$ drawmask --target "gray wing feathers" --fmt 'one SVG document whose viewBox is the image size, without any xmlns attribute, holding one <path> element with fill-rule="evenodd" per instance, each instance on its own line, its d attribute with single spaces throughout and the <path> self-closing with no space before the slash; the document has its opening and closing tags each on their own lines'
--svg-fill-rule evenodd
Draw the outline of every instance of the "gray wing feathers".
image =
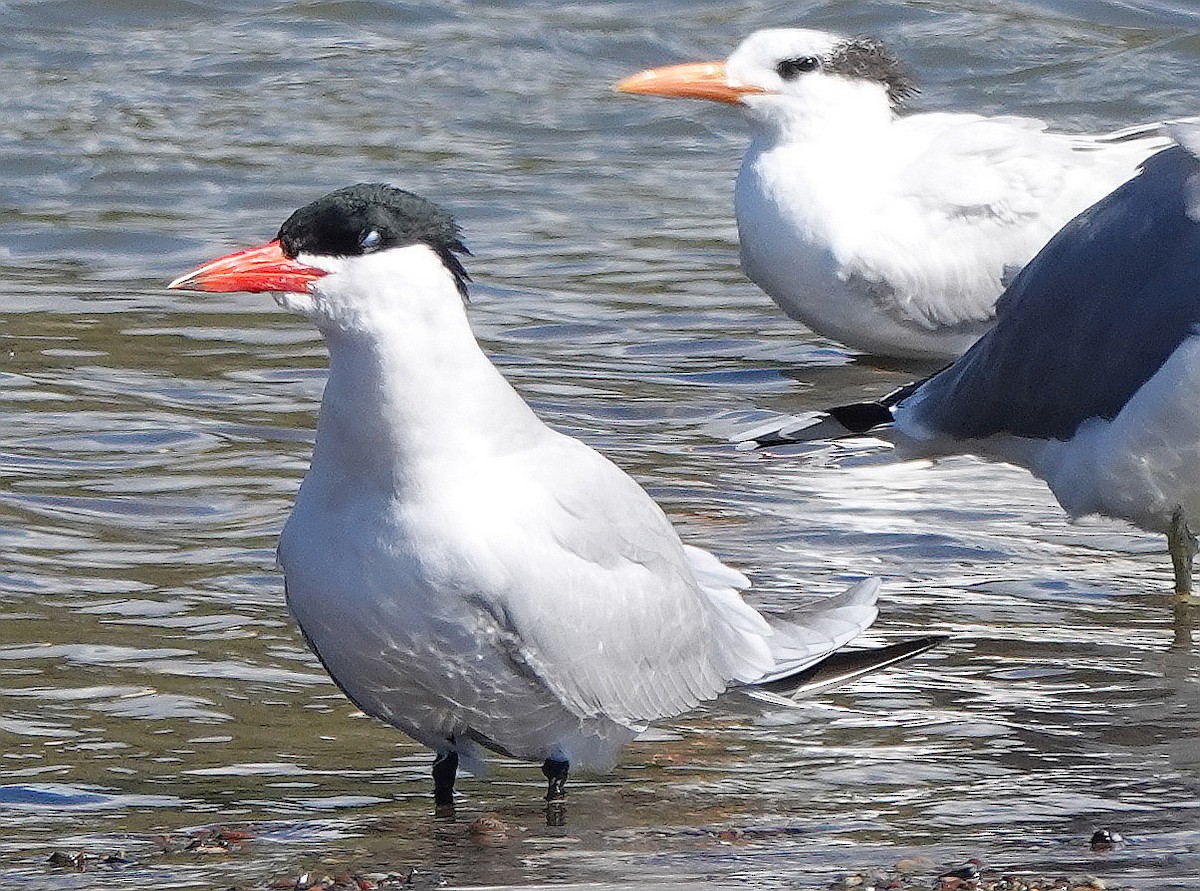
<svg viewBox="0 0 1200 891">
<path fill-rule="evenodd" d="M 980 438 L 999 433 L 1031 437 L 1069 438 L 1080 424 L 1093 417 L 1112 419 L 1200 322 L 1200 225 L 1188 214 L 1192 183 L 1200 172 L 1200 162 L 1190 149 L 1173 146 L 1147 159 L 1140 174 L 1067 224 L 1019 275 L 997 304 L 998 324 L 952 367 L 933 377 L 898 408 L 897 417 L 903 430 L 907 416 L 926 430 L 960 439 Z M 1194 127 L 1187 138 L 1200 142 Z"/>
<path fill-rule="evenodd" d="M 815 601 L 789 613 L 786 617 L 767 617 L 775 634 L 769 639 L 776 666 L 755 683 L 765 683 L 796 672 L 818 662 L 859 636 L 878 617 L 877 598 L 880 582 L 878 578 L 870 578 L 859 582 L 842 593 Z"/>
<path fill-rule="evenodd" d="M 1044 122 L 1021 118 L 932 114 L 902 118 L 894 125 L 901 135 L 909 125 L 938 130 L 927 151 L 913 158 L 897 177 L 905 186 L 892 203 L 879 206 L 878 216 L 891 222 L 885 229 L 869 230 L 855 247 L 855 259 L 844 266 L 847 277 L 864 281 L 873 297 L 897 317 L 928 328 L 974 325 L 981 334 L 994 315 L 995 296 L 1008 281 L 1013 267 L 1022 267 L 1070 216 L 1134 174 L 1143 158 L 1167 144 L 1162 125 L 1134 128 L 1098 138 L 1047 132 Z"/>
<path fill-rule="evenodd" d="M 633 480 L 583 445 L 568 440 L 570 452 L 529 457 L 543 473 L 547 465 L 571 469 L 552 487 L 553 502 L 539 507 L 543 521 L 522 527 L 518 521 L 493 543 L 513 545 L 512 536 L 520 536 L 519 546 L 489 550 L 488 559 L 504 562 L 515 592 L 547 592 L 536 598 L 514 594 L 498 599 L 490 611 L 501 619 L 523 650 L 518 657 L 568 709 L 583 720 L 605 719 L 637 729 L 658 718 L 674 716 L 737 685 L 751 683 L 820 659 L 857 635 L 874 619 L 877 581 L 871 580 L 770 622 L 740 597 L 749 580 L 705 551 L 684 545 L 661 510 Z M 512 552 L 525 555 L 519 563 L 504 556 Z M 545 511 L 552 513 L 552 523 L 544 523 Z"/>
<path fill-rule="evenodd" d="M 582 719 L 602 718 L 634 727 L 682 712 L 723 692 L 732 682 L 757 677 L 773 665 L 768 645 L 769 627 L 736 593 L 749 581 L 705 552 L 685 547 L 661 510 L 633 480 L 583 444 L 564 439 L 529 458 L 538 470 L 530 479 L 544 475 L 547 467 L 562 468 L 561 477 L 545 489 L 546 501 L 537 508 L 544 521 L 522 524 L 518 516 L 487 558 L 504 564 L 511 581 L 497 609 L 523 647 L 525 662 L 566 707 Z M 512 552 L 525 555 L 520 562 L 510 559 Z M 521 537 L 519 547 L 511 547 L 513 535 Z M 537 599 L 518 593 L 543 592 Z"/>
</svg>

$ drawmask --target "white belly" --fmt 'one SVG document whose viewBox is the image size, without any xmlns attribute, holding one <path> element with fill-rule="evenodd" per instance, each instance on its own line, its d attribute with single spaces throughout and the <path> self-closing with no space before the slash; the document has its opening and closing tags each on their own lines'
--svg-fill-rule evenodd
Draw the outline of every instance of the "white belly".
<svg viewBox="0 0 1200 891">
<path fill-rule="evenodd" d="M 897 316 L 888 310 L 888 303 L 870 294 L 870 285 L 859 279 L 847 279 L 832 248 L 820 231 L 819 210 L 814 207 L 809 215 L 796 206 L 798 197 L 784 210 L 753 164 L 744 164 L 738 178 L 735 195 L 742 269 L 788 315 L 819 334 L 869 354 L 915 359 L 946 360 L 957 358 L 990 326 L 982 323 L 934 327 Z"/>
<path fill-rule="evenodd" d="M 741 259 L 744 272 L 789 316 L 815 332 L 866 354 L 923 360 L 952 360 L 965 352 L 984 330 L 982 325 L 935 329 L 893 318 L 859 283 L 843 281 L 837 274 L 831 258 L 816 256 L 816 252 L 798 242 L 787 244 L 756 240 L 742 242 Z"/>
<path fill-rule="evenodd" d="M 1034 472 L 1045 479 L 1064 508 L 1074 516 L 1096 513 L 1123 518 L 1148 530 L 1165 531 L 1175 508 L 1182 505 L 1194 528 L 1200 520 L 1200 335 L 1187 339 L 1151 379 L 1144 384 L 1112 421 L 1094 420 L 1083 424 L 1069 442 L 1044 443 L 1033 455 Z"/>
<path fill-rule="evenodd" d="M 455 749 L 470 760 L 475 744 L 521 759 L 537 761 L 552 757 L 567 760 L 578 768 L 598 770 L 610 768 L 619 747 L 634 737 L 634 731 L 606 720 L 582 720 L 565 708 L 520 658 L 519 646 L 484 608 L 471 600 L 468 592 L 436 585 L 413 557 L 394 545 L 405 538 L 387 530 L 387 520 L 370 523 L 322 514 L 319 524 L 306 514 L 302 498 L 284 530 L 279 552 L 286 579 L 289 606 L 311 646 L 341 689 L 365 712 L 395 726 L 432 749 Z M 350 529 L 376 529 L 374 541 L 345 533 Z"/>
<path fill-rule="evenodd" d="M 901 412 L 897 419 L 897 444 L 908 453 L 926 454 L 971 452 L 1026 467 L 1048 484 L 1059 503 L 1073 517 L 1097 514 L 1123 519 L 1150 531 L 1165 532 L 1175 508 L 1182 505 L 1194 529 L 1200 520 L 1200 336 L 1193 336 L 1183 343 L 1153 377 L 1140 387 L 1113 420 L 1093 419 L 1081 425 L 1070 440 L 1043 440 L 1001 435 L 966 442 L 950 440 L 932 433 Z"/>
</svg>

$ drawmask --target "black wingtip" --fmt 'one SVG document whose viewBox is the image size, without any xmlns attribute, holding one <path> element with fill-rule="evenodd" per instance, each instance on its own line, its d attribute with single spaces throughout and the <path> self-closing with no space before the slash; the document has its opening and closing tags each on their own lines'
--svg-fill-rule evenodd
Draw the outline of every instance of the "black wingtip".
<svg viewBox="0 0 1200 891">
<path fill-rule="evenodd" d="M 875 428 L 891 424 L 893 419 L 890 407 L 880 402 L 870 402 L 853 404 L 831 408 L 827 413 L 853 434 L 860 434 L 868 432 Z"/>
<path fill-rule="evenodd" d="M 870 434 L 884 430 L 893 424 L 895 408 L 935 375 L 911 382 L 892 391 L 877 400 L 834 407 L 823 412 L 812 413 L 804 418 L 783 418 L 774 429 L 765 425 L 744 434 L 738 441 L 753 444 L 754 449 L 812 442 L 829 441 L 841 438 Z"/>
<path fill-rule="evenodd" d="M 881 401 L 840 406 L 807 418 L 798 425 L 795 418 L 784 418 L 774 427 L 761 428 L 743 435 L 745 442 L 750 442 L 757 449 L 805 443 L 833 441 L 843 438 L 864 435 L 890 426 L 893 420 L 890 406 Z"/>
<path fill-rule="evenodd" d="M 778 431 L 773 432 L 754 437 L 752 441 L 756 449 L 768 448 L 798 443 L 799 442 L 810 441 L 804 438 L 788 435 Z"/>
<path fill-rule="evenodd" d="M 950 640 L 950 635 L 929 635 L 876 648 L 835 652 L 821 662 L 797 674 L 762 685 L 761 689 L 795 698 L 808 695 L 844 684 L 921 654 Z"/>
</svg>

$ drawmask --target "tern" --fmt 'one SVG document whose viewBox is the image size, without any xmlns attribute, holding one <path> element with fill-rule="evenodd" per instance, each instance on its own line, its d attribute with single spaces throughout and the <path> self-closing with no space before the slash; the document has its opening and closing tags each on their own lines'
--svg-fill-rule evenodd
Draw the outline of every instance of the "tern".
<svg viewBox="0 0 1200 891">
<path fill-rule="evenodd" d="M 619 749 L 656 720 L 671 718 L 734 688 L 775 704 L 793 704 L 797 692 L 866 673 L 923 651 L 943 638 L 927 637 L 873 649 L 837 652 L 875 620 L 878 580 L 872 579 L 778 617 L 762 613 L 742 600 L 747 578 L 706 551 L 683 544 L 664 512 L 633 479 L 588 446 L 545 425 L 489 361 L 471 333 L 464 306 L 468 282 L 460 230 L 448 211 L 411 193 L 383 184 L 360 184 L 332 192 L 291 214 L 270 243 L 220 258 L 172 282 L 169 287 L 207 291 L 273 292 L 279 305 L 314 322 L 328 346 L 329 373 L 320 408 L 312 460 L 277 546 L 288 605 L 312 650 L 352 703 L 434 750 L 435 803 L 452 806 L 457 768 L 481 769 L 484 750 L 542 764 L 549 801 L 561 800 L 570 769 L 602 771 L 613 766 Z"/>
<path fill-rule="evenodd" d="M 899 106 L 918 90 L 908 69 L 879 40 L 800 29 L 769 29 L 753 33 L 723 62 L 684 64 L 643 71 L 620 82 L 615 89 L 628 93 L 707 99 L 739 106 L 749 123 L 752 138 L 737 175 L 735 201 L 742 268 L 787 314 L 812 330 L 868 354 L 914 360 L 949 360 L 959 356 L 994 322 L 994 304 L 1007 282 L 1067 221 L 1133 175 L 1142 159 L 1170 143 L 1159 123 L 1097 136 L 1052 132 L 1044 122 L 1032 118 L 953 112 L 898 114 Z"/>
<path fill-rule="evenodd" d="M 998 302 L 998 323 L 960 359 L 933 376 L 900 389 L 875 402 L 843 406 L 784 427 L 748 431 L 739 437 L 766 445 L 868 434 L 891 439 L 901 457 L 972 453 L 1025 467 L 1047 483 L 1058 502 L 1073 517 L 1096 514 L 1123 519 L 1149 531 L 1166 532 L 1178 594 L 1190 594 L 1192 561 L 1198 546 L 1190 527 L 1200 521 L 1200 249 L 1200 122 L 1187 120 L 1171 127 L 1177 144 L 1150 157 L 1134 178 L 1069 222 L 1024 269 Z"/>
</svg>

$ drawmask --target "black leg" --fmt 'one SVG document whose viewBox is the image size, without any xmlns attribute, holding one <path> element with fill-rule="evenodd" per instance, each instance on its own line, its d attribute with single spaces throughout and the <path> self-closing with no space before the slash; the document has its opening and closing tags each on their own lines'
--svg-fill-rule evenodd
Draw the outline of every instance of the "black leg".
<svg viewBox="0 0 1200 891">
<path fill-rule="evenodd" d="M 548 782 L 546 797 L 546 823 L 548 827 L 565 827 L 565 786 L 569 772 L 569 762 L 565 760 L 547 759 L 543 762 L 542 771 Z"/>
<path fill-rule="evenodd" d="M 432 768 L 432 773 L 434 781 L 434 802 L 437 807 L 454 807 L 454 786 L 459 760 L 457 752 L 451 751 L 438 753 Z"/>
<path fill-rule="evenodd" d="M 565 786 L 569 772 L 569 762 L 565 760 L 547 759 L 543 762 L 542 771 L 548 782 L 546 800 L 550 802 L 563 800 L 565 796 Z"/>
</svg>

